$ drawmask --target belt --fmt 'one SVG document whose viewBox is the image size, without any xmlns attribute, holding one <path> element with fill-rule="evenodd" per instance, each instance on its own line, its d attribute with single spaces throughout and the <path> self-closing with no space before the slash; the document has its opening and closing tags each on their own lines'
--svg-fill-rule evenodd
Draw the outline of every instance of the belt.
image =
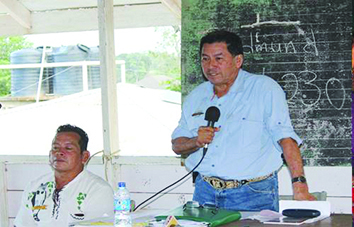
<svg viewBox="0 0 354 227">
<path fill-rule="evenodd" d="M 237 188 L 241 186 L 252 182 L 256 182 L 264 180 L 272 176 L 277 172 L 275 171 L 270 174 L 263 176 L 250 179 L 240 180 L 224 180 L 216 177 L 212 177 L 202 176 L 202 179 L 206 182 L 210 184 L 213 188 L 218 189 L 224 189 Z"/>
</svg>

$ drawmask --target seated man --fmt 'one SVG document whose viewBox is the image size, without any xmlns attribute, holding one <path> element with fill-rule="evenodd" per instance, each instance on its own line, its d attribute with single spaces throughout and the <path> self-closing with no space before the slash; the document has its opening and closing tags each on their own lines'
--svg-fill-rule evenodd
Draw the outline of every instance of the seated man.
<svg viewBox="0 0 354 227">
<path fill-rule="evenodd" d="M 56 226 L 61 227 L 68 226 L 68 223 L 81 220 L 87 220 L 100 217 L 106 214 L 113 217 L 113 191 L 109 184 L 101 178 L 84 169 L 84 165 L 90 156 L 89 150 L 87 152 L 88 136 L 81 128 L 70 125 L 63 125 L 58 128 L 54 138 L 49 156 L 50 165 L 55 172 L 44 175 L 29 183 L 24 191 L 20 208 L 14 223 L 15 227 L 30 226 Z"/>
</svg>

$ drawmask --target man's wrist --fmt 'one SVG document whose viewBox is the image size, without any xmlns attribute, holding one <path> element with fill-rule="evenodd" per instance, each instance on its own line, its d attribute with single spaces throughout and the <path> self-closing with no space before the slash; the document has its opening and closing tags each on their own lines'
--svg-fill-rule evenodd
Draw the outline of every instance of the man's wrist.
<svg viewBox="0 0 354 227">
<path fill-rule="evenodd" d="M 292 178 L 292 182 L 293 184 L 297 182 L 304 183 L 306 183 L 307 182 L 305 176 L 300 176 Z"/>
<path fill-rule="evenodd" d="M 197 137 L 195 137 L 195 145 L 197 149 L 198 149 L 204 146 L 205 145 L 199 142 Z"/>
</svg>

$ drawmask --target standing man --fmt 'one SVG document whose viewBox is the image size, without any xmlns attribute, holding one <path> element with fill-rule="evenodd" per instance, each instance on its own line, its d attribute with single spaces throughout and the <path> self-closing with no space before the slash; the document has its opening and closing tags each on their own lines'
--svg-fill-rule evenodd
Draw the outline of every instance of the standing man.
<svg viewBox="0 0 354 227">
<path fill-rule="evenodd" d="M 109 184 L 101 178 L 84 169 L 84 165 L 91 155 L 87 150 L 88 138 L 87 134 L 81 128 L 70 125 L 63 125 L 58 128 L 52 143 L 52 147 L 49 156 L 49 160 L 54 173 L 49 173 L 34 180 L 27 186 L 23 194 L 21 206 L 14 223 L 16 227 L 46 226 L 57 227 L 62 227 L 67 226 L 71 222 L 96 218 L 106 215 L 113 216 L 113 191 Z"/>
<path fill-rule="evenodd" d="M 273 79 L 263 75 L 254 75 L 243 70 L 242 65 L 244 60 L 242 42 L 239 36 L 231 32 L 218 30 L 205 35 L 200 41 L 200 53 L 202 70 L 208 81 L 203 83 L 194 89 L 186 98 L 183 104 L 182 115 L 178 126 L 172 134 L 172 144 L 173 150 L 176 154 L 187 155 L 186 166 L 190 170 L 194 168 L 201 159 L 203 152 L 203 147 L 208 143 L 208 150 L 202 162 L 196 170 L 199 174 L 196 179 L 193 199 L 201 204 L 209 203 L 223 209 L 250 211 L 269 209 L 279 211 L 279 201 L 277 172 L 283 163 L 281 155 L 283 153 L 291 174 L 294 197 L 297 200 L 312 200 L 316 199 L 309 193 L 304 172 L 300 151 L 298 147 L 302 142 L 293 129 L 290 119 L 284 91 Z M 204 118 L 205 113 L 209 106 L 215 106 L 219 108 L 221 115 L 214 128 L 206 127 L 207 122 Z"/>
</svg>

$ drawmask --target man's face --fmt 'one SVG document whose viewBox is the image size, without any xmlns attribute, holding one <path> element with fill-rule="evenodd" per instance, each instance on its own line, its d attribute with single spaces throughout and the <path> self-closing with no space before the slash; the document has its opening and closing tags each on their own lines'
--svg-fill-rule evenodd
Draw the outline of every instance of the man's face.
<svg viewBox="0 0 354 227">
<path fill-rule="evenodd" d="M 206 77 L 212 84 L 217 85 L 221 85 L 225 84 L 229 85 L 232 84 L 237 76 L 239 70 L 242 65 L 243 58 L 241 54 L 234 57 L 231 54 L 227 49 L 227 46 L 225 42 L 216 42 L 218 43 L 207 44 L 209 43 L 204 44 L 203 47 L 201 57 L 201 63 L 203 72 Z"/>
<path fill-rule="evenodd" d="M 89 156 L 89 151 L 84 151 L 81 155 L 80 147 L 79 143 L 80 137 L 77 133 L 73 132 L 61 132 L 57 133 L 52 143 L 52 148 L 50 152 L 50 164 L 55 171 L 58 172 L 72 174 L 77 174 L 81 172 L 84 164 L 87 160 Z"/>
</svg>

